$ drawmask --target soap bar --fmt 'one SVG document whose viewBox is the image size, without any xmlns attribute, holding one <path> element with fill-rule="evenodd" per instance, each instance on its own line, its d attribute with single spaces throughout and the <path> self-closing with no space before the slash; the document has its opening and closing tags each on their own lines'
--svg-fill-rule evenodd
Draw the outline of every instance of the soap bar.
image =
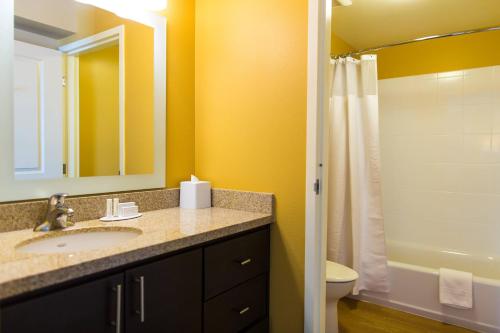
<svg viewBox="0 0 500 333">
<path fill-rule="evenodd" d="M 127 206 L 121 208 L 121 216 L 124 217 L 128 217 L 137 215 L 139 213 L 138 208 L 138 206 Z"/>
<path fill-rule="evenodd" d="M 124 203 L 119 203 L 118 206 L 118 216 L 127 216 L 124 213 L 124 208 L 131 207 L 137 207 L 135 203 L 136 202 L 126 202 Z"/>
<path fill-rule="evenodd" d="M 191 181 L 185 181 L 181 182 L 180 187 L 180 208 L 198 209 L 207 208 L 211 207 L 211 183 L 207 181 L 199 181 L 196 177 L 192 176 Z"/>
</svg>

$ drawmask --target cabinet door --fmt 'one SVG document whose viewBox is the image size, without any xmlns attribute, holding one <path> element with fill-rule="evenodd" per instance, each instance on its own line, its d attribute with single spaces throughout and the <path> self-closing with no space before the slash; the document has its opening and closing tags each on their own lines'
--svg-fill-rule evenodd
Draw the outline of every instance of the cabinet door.
<svg viewBox="0 0 500 333">
<path fill-rule="evenodd" d="M 167 332 L 186 333 L 201 333 L 202 317 L 202 251 L 199 249 L 177 255 L 130 270 L 126 272 L 127 299 L 126 304 L 126 321 L 127 333 L 163 333 Z"/>
<path fill-rule="evenodd" d="M 0 332 L 5 333 L 96 333 L 112 333 L 123 332 L 123 274 L 116 275 L 55 292 L 47 295 L 34 298 L 27 301 L 1 308 L 1 321 Z"/>
</svg>

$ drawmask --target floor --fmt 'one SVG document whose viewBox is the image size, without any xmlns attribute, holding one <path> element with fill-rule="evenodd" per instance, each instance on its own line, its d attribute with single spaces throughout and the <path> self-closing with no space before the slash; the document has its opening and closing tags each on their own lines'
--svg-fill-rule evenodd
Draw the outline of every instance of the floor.
<svg viewBox="0 0 500 333">
<path fill-rule="evenodd" d="M 418 316 L 383 307 L 365 302 L 361 302 L 346 298 L 339 301 L 339 317 L 340 333 L 470 333 L 474 331 L 439 322 Z"/>
</svg>

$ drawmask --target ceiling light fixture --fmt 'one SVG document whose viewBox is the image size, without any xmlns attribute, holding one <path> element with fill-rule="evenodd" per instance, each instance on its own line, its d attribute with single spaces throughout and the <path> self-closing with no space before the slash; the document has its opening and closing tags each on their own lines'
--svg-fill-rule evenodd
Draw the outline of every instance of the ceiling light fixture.
<svg viewBox="0 0 500 333">
<path fill-rule="evenodd" d="M 352 5 L 352 0 L 333 0 L 336 5 L 339 6 L 337 5 L 344 6 L 348 6 Z"/>
<path fill-rule="evenodd" d="M 120 16 L 126 17 L 128 13 L 136 11 L 159 11 L 163 10 L 167 8 L 167 0 L 74 0 L 80 3 L 92 5 L 112 12 Z"/>
<path fill-rule="evenodd" d="M 151 11 L 159 11 L 163 10 L 167 8 L 167 0 L 141 0 L 143 1 L 135 0 L 130 0 L 133 2 L 140 2 L 145 9 Z"/>
</svg>

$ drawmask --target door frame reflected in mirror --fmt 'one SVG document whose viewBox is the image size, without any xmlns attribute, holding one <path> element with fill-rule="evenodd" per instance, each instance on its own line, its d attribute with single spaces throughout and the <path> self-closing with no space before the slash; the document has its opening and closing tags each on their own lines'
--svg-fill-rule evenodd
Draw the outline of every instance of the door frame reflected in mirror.
<svg viewBox="0 0 500 333">
<path fill-rule="evenodd" d="M 67 177 L 80 177 L 80 140 L 79 121 L 80 117 L 79 98 L 79 55 L 83 53 L 109 46 L 118 45 L 119 59 L 119 76 L 118 80 L 119 84 L 118 94 L 119 114 L 119 175 L 126 175 L 125 162 L 125 52 L 124 48 L 125 36 L 125 27 L 122 25 L 116 27 L 59 47 L 59 50 L 65 53 L 67 57 L 66 63 L 67 69 L 66 86 L 67 96 L 67 134 L 68 146 Z"/>
</svg>

